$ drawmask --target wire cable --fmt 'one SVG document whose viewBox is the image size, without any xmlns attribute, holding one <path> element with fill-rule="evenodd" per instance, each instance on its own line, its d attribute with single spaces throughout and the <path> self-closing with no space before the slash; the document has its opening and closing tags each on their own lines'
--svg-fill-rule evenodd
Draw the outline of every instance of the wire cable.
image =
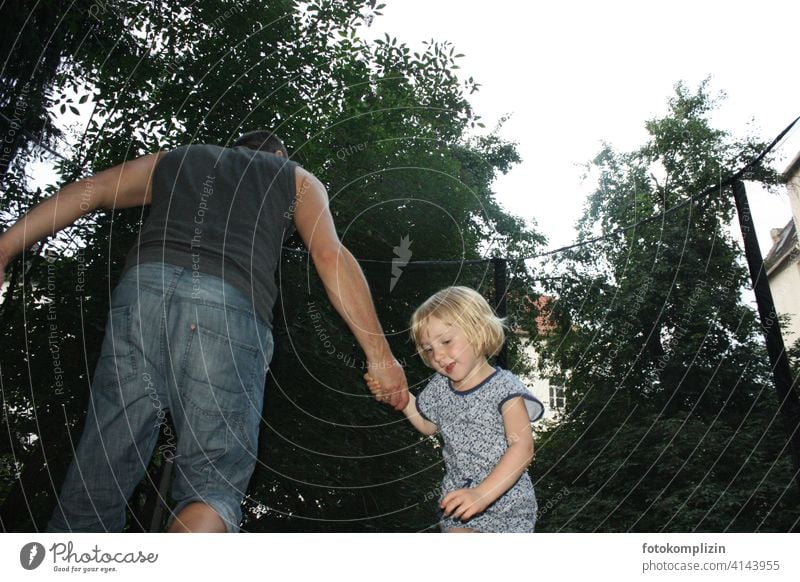
<svg viewBox="0 0 800 582">
<path fill-rule="evenodd" d="M 799 115 L 782 131 L 771 142 L 760 154 L 726 179 L 717 184 L 710 186 L 680 203 L 656 215 L 651 216 L 603 235 L 584 240 L 531 256 L 518 258 L 504 258 L 509 262 L 515 262 L 526 261 L 564 252 L 599 242 L 626 232 L 648 223 L 663 219 L 663 217 L 679 210 L 694 202 L 698 201 L 716 191 L 720 191 L 741 179 L 756 168 L 763 160 L 800 120 Z M 465 265 L 486 263 L 500 257 L 490 257 L 482 259 L 454 260 L 426 260 L 409 262 L 404 268 L 414 265 L 419 266 L 457 264 Z M 36 143 L 35 145 L 45 150 L 66 162 L 72 164 L 69 159 L 45 145 L 37 138 L 22 128 L 18 130 Z M 359 263 L 392 264 L 394 260 L 362 259 L 357 259 Z M 304 254 L 308 254 L 308 250 L 283 246 L 284 251 Z M 6 116 L 0 112 L 0 117 L 10 124 L 15 123 Z"/>
</svg>

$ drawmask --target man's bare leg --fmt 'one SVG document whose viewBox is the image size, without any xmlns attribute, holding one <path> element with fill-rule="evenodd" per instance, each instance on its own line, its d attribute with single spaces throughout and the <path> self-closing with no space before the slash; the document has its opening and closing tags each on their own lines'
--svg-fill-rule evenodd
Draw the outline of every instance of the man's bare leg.
<svg viewBox="0 0 800 582">
<path fill-rule="evenodd" d="M 476 533 L 476 530 L 475 530 L 471 528 L 450 528 L 446 530 L 446 533 Z"/>
<path fill-rule="evenodd" d="M 168 529 L 167 533 L 225 533 L 227 530 L 223 521 L 219 515 L 207 504 L 200 502 L 195 502 L 187 505 L 180 511 Z"/>
</svg>

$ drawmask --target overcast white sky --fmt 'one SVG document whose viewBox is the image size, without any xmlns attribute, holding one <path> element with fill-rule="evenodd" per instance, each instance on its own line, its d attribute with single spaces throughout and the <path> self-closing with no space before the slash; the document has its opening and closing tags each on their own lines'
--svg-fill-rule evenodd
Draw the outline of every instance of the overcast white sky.
<svg viewBox="0 0 800 582">
<path fill-rule="evenodd" d="M 594 1 L 527 2 L 504 0 L 485 2 L 446 0 L 385 0 L 387 5 L 369 29 L 377 37 L 386 32 L 416 48 L 426 39 L 450 40 L 465 57 L 460 61 L 462 78 L 474 77 L 483 87 L 469 99 L 490 129 L 505 112 L 513 115 L 500 134 L 517 143 L 524 161 L 495 185 L 500 201 L 513 213 L 535 221 L 549 239 L 549 249 L 569 243 L 576 237 L 573 227 L 591 185 L 581 183 L 581 165 L 592 158 L 603 140 L 622 150 L 635 148 L 645 140 L 644 121 L 664 112 L 675 83 L 681 79 L 693 87 L 710 75 L 712 91 L 723 91 L 728 95 L 714 119 L 718 127 L 743 136 L 753 120 L 757 136 L 769 141 L 800 114 L 800 82 L 796 65 L 800 19 L 800 2 L 764 0 L 758 3 L 672 0 L 668 2 Z M 770 249 L 769 229 L 783 225 L 792 217 L 786 195 L 767 194 L 750 187 L 748 192 L 764 255 Z M 795 130 L 781 149 L 778 168 L 782 171 L 800 149 L 800 130 Z"/>
</svg>

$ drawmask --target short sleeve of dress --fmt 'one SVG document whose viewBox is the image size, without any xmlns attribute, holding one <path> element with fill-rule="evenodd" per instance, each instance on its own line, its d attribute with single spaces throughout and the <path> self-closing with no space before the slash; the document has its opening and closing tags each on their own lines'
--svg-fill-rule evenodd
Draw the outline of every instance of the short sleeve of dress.
<svg viewBox="0 0 800 582">
<path fill-rule="evenodd" d="M 438 377 L 434 377 L 416 398 L 416 404 L 417 410 L 422 417 L 431 422 L 439 426 L 439 414 L 437 408 L 437 403 L 441 400 L 435 396 L 438 386 Z"/>
<path fill-rule="evenodd" d="M 498 390 L 498 409 L 502 414 L 502 407 L 505 402 L 515 397 L 522 397 L 526 407 L 530 421 L 533 422 L 538 421 L 544 415 L 544 406 L 541 401 L 537 399 L 524 383 L 511 372 L 506 372 L 501 375 Z"/>
</svg>

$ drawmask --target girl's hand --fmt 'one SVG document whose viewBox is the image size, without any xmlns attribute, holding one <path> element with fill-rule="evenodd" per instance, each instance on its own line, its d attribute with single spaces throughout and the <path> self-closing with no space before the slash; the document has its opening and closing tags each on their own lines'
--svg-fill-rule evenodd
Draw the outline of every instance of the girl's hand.
<svg viewBox="0 0 800 582">
<path fill-rule="evenodd" d="M 440 507 L 446 517 L 452 516 L 458 520 L 466 521 L 483 512 L 489 506 L 489 501 L 487 497 L 483 495 L 475 488 L 469 488 L 467 489 L 457 489 L 447 494 L 440 503 Z"/>
</svg>

